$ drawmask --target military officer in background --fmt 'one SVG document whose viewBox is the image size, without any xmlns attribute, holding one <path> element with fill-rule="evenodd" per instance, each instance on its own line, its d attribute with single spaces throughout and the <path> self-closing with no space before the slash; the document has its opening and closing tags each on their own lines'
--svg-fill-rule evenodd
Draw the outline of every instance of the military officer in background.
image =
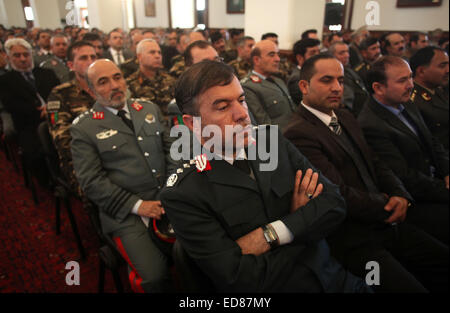
<svg viewBox="0 0 450 313">
<path fill-rule="evenodd" d="M 414 78 L 414 90 L 411 96 L 411 101 L 415 103 L 419 109 L 426 124 L 433 136 L 437 138 L 447 151 L 449 150 L 449 95 L 444 91 L 443 87 L 449 83 L 449 57 L 445 50 L 437 47 L 427 47 L 420 50 L 411 58 L 410 63 Z"/>
<path fill-rule="evenodd" d="M 186 70 L 187 66 L 185 61 L 185 57 L 184 55 L 181 57 L 175 57 L 172 59 L 173 65 L 169 72 L 173 77 L 178 78 L 180 77 L 182 73 Z M 183 54 L 184 54 L 188 46 L 193 43 L 197 41 L 205 41 L 205 38 L 201 32 L 196 31 L 188 34 L 188 39 L 180 37 L 180 44 L 178 48 L 177 47 L 178 51 L 181 51 L 180 48 L 184 48 Z"/>
<path fill-rule="evenodd" d="M 253 37 L 246 36 L 238 41 L 237 46 L 238 58 L 230 62 L 229 61 L 229 65 L 233 67 L 237 76 L 239 80 L 241 80 L 246 77 L 252 68 L 251 61 L 250 56 L 251 58 L 251 51 L 255 44 L 255 41 Z"/>
<path fill-rule="evenodd" d="M 380 43 L 378 39 L 374 37 L 368 37 L 361 42 L 360 46 L 359 46 L 363 61 L 359 65 L 354 68 L 354 70 L 361 78 L 365 83 L 367 90 L 369 87 L 367 84 L 367 74 L 370 69 L 372 64 L 379 58 L 381 57 L 381 48 Z"/>
<path fill-rule="evenodd" d="M 68 44 L 68 38 L 63 34 L 55 34 L 51 39 L 51 56 L 40 64 L 39 67 L 45 68 L 53 70 L 60 81 L 62 83 L 68 82 L 71 78 L 70 70 L 66 63 Z"/>
<path fill-rule="evenodd" d="M 241 82 L 246 94 L 246 99 L 252 119 L 253 125 L 262 125 L 264 124 L 277 125 L 283 129 L 287 124 L 296 107 L 289 94 L 287 87 L 283 81 L 275 76 L 279 70 L 280 58 L 278 54 L 279 50 L 276 44 L 269 40 L 264 40 L 256 44 L 251 54 L 251 58 L 253 66 L 252 72 L 245 78 Z"/>
<path fill-rule="evenodd" d="M 73 192 L 81 195 L 78 183 L 73 170 L 72 157 L 70 147 L 71 137 L 69 129 L 74 119 L 78 116 L 90 110 L 95 102 L 94 95 L 89 89 L 85 78 L 86 70 L 97 58 L 94 47 L 90 43 L 83 41 L 78 41 L 71 45 L 68 50 L 68 65 L 75 74 L 75 79 L 54 88 L 48 99 L 47 106 L 47 116 L 50 133 L 53 139 L 60 161 L 60 167 Z"/>
<path fill-rule="evenodd" d="M 172 142 L 158 107 L 154 103 L 134 99 L 126 100 L 126 83 L 120 70 L 112 61 L 103 59 L 95 62 L 88 68 L 87 77 L 89 86 L 95 94 L 97 100 L 92 109 L 75 120 L 71 129 L 72 141 L 71 145 L 75 172 L 84 194 L 99 207 L 102 231 L 113 238 L 119 250 L 130 267 L 130 284 L 136 292 L 167 292 L 173 289 L 168 264 L 168 259 L 151 238 L 147 227 L 151 219 L 161 219 L 165 212 L 159 200 L 159 193 L 168 174 L 178 166 L 170 157 L 170 149 Z"/>
</svg>

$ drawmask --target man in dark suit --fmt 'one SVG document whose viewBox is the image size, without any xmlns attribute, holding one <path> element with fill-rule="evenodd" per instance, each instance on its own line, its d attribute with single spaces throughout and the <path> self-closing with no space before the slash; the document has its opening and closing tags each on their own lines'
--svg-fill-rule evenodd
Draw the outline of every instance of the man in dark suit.
<svg viewBox="0 0 450 313">
<path fill-rule="evenodd" d="M 314 57 L 304 64 L 300 85 L 304 98 L 302 103 L 285 132 L 285 136 L 328 178 L 339 186 L 347 204 L 348 212 L 345 222 L 327 238 L 333 255 L 354 274 L 360 276 L 364 274 L 366 264 L 371 261 L 379 262 L 382 271 L 379 285 L 375 290 L 383 292 L 422 292 L 426 290 L 442 291 L 447 289 L 448 248 L 444 245 L 424 232 L 410 225 L 402 224 L 407 215 L 408 203 L 413 200 L 398 178 L 378 158 L 374 157 L 363 136 L 362 132 L 353 116 L 346 109 L 339 109 L 339 101 L 343 94 L 343 67 L 331 56 L 322 55 Z"/>
<path fill-rule="evenodd" d="M 449 199 L 449 163 L 448 154 L 440 143 L 432 136 L 415 104 L 409 101 L 413 88 L 412 72 L 407 62 L 400 57 L 386 56 L 375 62 L 368 74 L 368 80 L 372 96 L 358 118 L 366 139 L 371 147 L 378 155 L 394 172 L 401 180 L 416 202 L 416 207 L 409 210 L 407 221 L 415 224 L 442 241 L 448 243 L 449 237 L 448 229 L 449 225 L 448 205 Z"/>
<path fill-rule="evenodd" d="M 410 100 L 415 103 L 419 109 L 426 124 L 433 136 L 437 138 L 447 151 L 449 150 L 449 94 L 443 89 L 449 82 L 449 58 L 446 51 L 437 47 L 427 47 L 420 50 L 411 58 L 410 63 L 414 78 L 414 90 Z"/>
<path fill-rule="evenodd" d="M 243 90 L 231 67 L 219 62 L 204 61 L 191 67 L 179 78 L 176 89 L 176 102 L 183 114 L 183 121 L 195 134 L 201 131 L 205 134 L 211 126 L 226 135 L 226 128 L 235 127 L 237 132 L 229 136 L 223 136 L 211 150 L 204 148 L 205 154 L 186 164 L 168 179 L 167 186 L 161 193 L 161 200 L 177 235 L 177 239 L 201 269 L 212 281 L 219 292 L 351 292 L 368 291 L 367 286 L 359 279 L 344 270 L 329 254 L 328 247 L 323 238 L 341 222 L 345 215 L 345 205 L 337 187 L 315 171 L 307 159 L 279 134 L 277 127 L 266 126 L 258 128 L 256 137 L 252 137 L 249 117 Z M 272 144 L 271 157 L 266 164 L 255 152 L 266 144 Z M 208 139 L 196 134 L 196 138 L 204 146 Z M 201 118 L 200 129 L 196 125 L 196 118 Z"/>
<path fill-rule="evenodd" d="M 122 32 L 114 28 L 108 35 L 108 44 L 110 47 L 104 53 L 104 57 L 112 61 L 119 66 L 129 59 L 133 58 L 132 52 L 124 48 L 124 40 Z"/>
<path fill-rule="evenodd" d="M 11 39 L 6 42 L 5 46 L 7 53 L 9 62 L 12 70 L 1 76 L 0 77 L 0 96 L 5 110 L 11 114 L 18 137 L 18 142 L 23 150 L 26 162 L 34 172 L 41 184 L 46 185 L 47 181 L 46 173 L 40 144 L 38 139 L 37 132 L 38 125 L 45 120 L 46 114 L 45 109 L 45 105 L 47 98 L 54 87 L 59 84 L 59 80 L 52 70 L 34 67 L 32 56 L 32 48 L 29 43 L 22 39 Z"/>
</svg>

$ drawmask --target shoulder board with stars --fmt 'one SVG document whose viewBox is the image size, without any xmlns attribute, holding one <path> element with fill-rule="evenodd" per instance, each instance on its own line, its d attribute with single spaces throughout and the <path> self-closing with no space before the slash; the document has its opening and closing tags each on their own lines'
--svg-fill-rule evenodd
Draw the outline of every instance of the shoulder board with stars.
<svg viewBox="0 0 450 313">
<path fill-rule="evenodd" d="M 248 83 L 249 77 L 244 77 L 240 82 L 241 84 L 245 84 L 247 81 Z"/>
<path fill-rule="evenodd" d="M 184 166 L 182 166 L 175 171 L 175 173 L 170 176 L 167 180 L 166 185 L 167 188 L 171 188 L 177 186 L 189 173 L 193 173 L 196 168 L 195 165 L 195 160 L 193 164 L 192 165 L 192 160 L 191 162 L 187 162 L 182 165 Z"/>
<path fill-rule="evenodd" d="M 75 118 L 72 123 L 73 125 L 77 125 L 80 122 L 87 116 L 88 116 L 92 113 L 94 113 L 94 110 L 92 109 L 88 111 L 87 111 L 83 113 L 82 113 Z"/>
<path fill-rule="evenodd" d="M 262 81 L 262 79 L 256 75 L 251 75 L 250 78 L 252 81 L 252 82 L 257 83 L 261 83 Z"/>
</svg>

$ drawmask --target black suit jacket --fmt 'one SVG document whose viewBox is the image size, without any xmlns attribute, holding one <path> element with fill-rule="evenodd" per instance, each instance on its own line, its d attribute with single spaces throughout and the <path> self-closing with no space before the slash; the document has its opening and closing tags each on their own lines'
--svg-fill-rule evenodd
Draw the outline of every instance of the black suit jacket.
<svg viewBox="0 0 450 313">
<path fill-rule="evenodd" d="M 304 171 L 312 166 L 300 152 L 279 134 L 276 138 L 278 142 L 278 167 L 273 171 L 261 171 L 259 165 L 266 163 L 259 159 L 249 162 L 257 180 L 252 179 L 242 171 L 221 160 L 211 161 L 211 171 L 198 173 L 194 166 L 177 177 L 175 186 L 162 189 L 161 200 L 180 242 L 187 252 L 214 283 L 219 291 L 238 292 L 279 292 L 283 291 L 314 292 L 324 291 L 334 292 L 359 290 L 362 282 L 346 272 L 330 256 L 324 237 L 338 226 L 345 216 L 345 204 L 336 186 L 332 184 L 322 175 L 320 181 L 325 186 L 322 194 L 294 213 L 290 213 L 291 200 L 294 184 L 295 172 L 300 169 Z M 281 219 L 294 235 L 294 240 L 291 244 L 279 247 L 260 256 L 243 255 L 240 248 L 235 241 L 263 225 Z"/>
<path fill-rule="evenodd" d="M 292 99 L 295 104 L 298 105 L 301 103 L 303 95 L 299 88 L 300 74 L 301 72 L 297 65 L 293 70 L 288 80 L 287 86 Z"/>
<path fill-rule="evenodd" d="M 122 52 L 124 58 L 124 62 L 128 60 L 133 58 L 134 56 L 132 52 L 126 49 L 123 49 Z M 115 62 L 115 61 L 109 49 L 109 48 L 104 51 L 103 57 L 112 61 Z"/>
<path fill-rule="evenodd" d="M 338 253 L 344 252 L 348 248 L 366 242 L 372 237 L 372 229 L 385 226 L 384 221 L 391 215 L 383 209 L 388 200 L 382 193 L 386 193 L 390 196 L 400 196 L 411 200 L 411 197 L 401 182 L 387 166 L 374 155 L 364 139 L 363 134 L 352 114 L 344 109 L 334 111 L 340 123 L 354 143 L 354 147 L 359 150 L 370 175 L 380 192 L 369 192 L 367 187 L 362 177 L 363 173 L 355 164 L 355 156 L 324 123 L 304 107 L 300 106 L 291 121 L 285 132 L 285 136 L 309 159 L 312 164 L 334 183 L 338 185 L 343 196 L 346 201 L 348 214 L 345 222 L 336 232 L 329 236 L 328 240 L 333 247 L 339 247 Z"/>
<path fill-rule="evenodd" d="M 423 136 L 423 142 L 395 115 L 371 98 L 363 109 L 358 118 L 366 139 L 372 148 L 389 166 L 403 182 L 407 189 L 416 201 L 439 202 L 448 203 L 449 193 L 445 186 L 443 178 L 449 174 L 449 161 L 448 154 L 440 143 L 431 134 L 424 122 L 417 107 L 411 102 L 405 104 L 406 110 L 416 124 Z M 432 177 L 430 171 L 431 164 L 436 168 L 436 177 Z"/>
<path fill-rule="evenodd" d="M 59 84 L 59 80 L 52 70 L 40 68 L 34 68 L 32 72 L 34 76 L 36 84 L 36 89 L 26 80 L 20 72 L 13 70 L 1 76 L 0 77 L 0 98 L 6 110 L 11 113 L 16 130 L 19 134 L 25 131 L 30 131 L 35 132 L 41 120 L 40 113 L 37 108 L 41 106 L 41 103 L 36 95 L 37 91 L 45 102 L 53 88 Z"/>
</svg>

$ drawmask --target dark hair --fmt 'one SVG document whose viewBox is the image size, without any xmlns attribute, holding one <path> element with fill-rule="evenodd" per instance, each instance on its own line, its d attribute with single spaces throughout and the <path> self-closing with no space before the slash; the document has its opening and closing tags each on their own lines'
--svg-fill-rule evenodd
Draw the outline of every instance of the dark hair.
<svg viewBox="0 0 450 313">
<path fill-rule="evenodd" d="M 434 52 L 438 50 L 446 53 L 445 50 L 435 46 L 429 46 L 423 48 L 419 50 L 411 57 L 410 62 L 409 61 L 414 77 L 416 74 L 417 68 L 420 66 L 426 66 L 430 65 L 431 62 L 436 53 Z"/>
<path fill-rule="evenodd" d="M 359 48 L 361 50 L 366 50 L 371 46 L 375 44 L 380 41 L 377 38 L 373 37 L 369 37 L 365 39 L 360 43 Z"/>
<path fill-rule="evenodd" d="M 377 82 L 386 85 L 387 82 L 386 71 L 387 66 L 397 66 L 405 63 L 406 61 L 399 57 L 393 56 L 384 56 L 380 58 L 372 64 L 371 68 L 367 74 L 367 81 L 370 93 L 373 94 L 374 92 L 373 87 L 373 83 Z"/>
<path fill-rule="evenodd" d="M 209 42 L 200 40 L 202 41 L 196 41 L 192 43 L 187 47 L 185 52 L 184 54 L 185 62 L 186 66 L 191 66 L 193 63 L 193 58 L 191 52 L 193 48 L 206 49 L 209 47 L 213 47 L 212 46 Z"/>
<path fill-rule="evenodd" d="M 74 59 L 74 50 L 85 46 L 89 46 L 95 49 L 95 48 L 90 42 L 86 41 L 77 41 L 70 45 L 67 51 L 67 57 L 68 61 L 73 61 Z"/>
<path fill-rule="evenodd" d="M 316 71 L 315 66 L 318 61 L 323 60 L 333 59 L 337 60 L 335 57 L 327 53 L 322 53 L 312 57 L 307 60 L 306 60 L 301 69 L 300 74 L 300 80 L 304 80 L 308 82 L 310 82 L 311 78 L 315 75 Z"/>
<path fill-rule="evenodd" d="M 52 33 L 51 31 L 47 29 L 42 29 L 44 30 L 41 30 L 37 33 L 36 38 L 36 40 L 39 40 L 40 39 L 40 35 L 43 33 L 48 33 L 51 37 Z"/>
<path fill-rule="evenodd" d="M 338 32 L 333 32 L 328 35 L 328 40 L 331 44 L 331 40 L 332 41 L 334 36 L 342 37 L 342 34 Z"/>
<path fill-rule="evenodd" d="M 402 36 L 400 33 L 396 32 L 391 32 L 382 36 L 381 40 L 382 46 L 382 53 L 385 55 L 387 55 L 387 47 L 390 47 L 391 45 L 391 43 L 389 39 L 387 38 L 394 34 L 398 34 Z"/>
<path fill-rule="evenodd" d="M 255 41 L 253 37 L 247 36 L 243 36 L 245 37 L 242 37 L 237 43 L 238 48 L 239 46 L 243 47 L 246 43 L 248 41 Z"/>
<path fill-rule="evenodd" d="M 236 29 L 234 28 L 229 31 L 230 37 L 231 38 L 235 36 L 237 36 L 241 35 L 244 31 L 240 29 Z"/>
<path fill-rule="evenodd" d="M 429 36 L 426 33 L 422 32 L 417 32 L 413 33 L 410 37 L 410 43 L 413 42 L 417 43 L 419 40 L 421 35 L 422 36 Z"/>
<path fill-rule="evenodd" d="M 278 38 L 278 35 L 275 33 L 265 33 L 267 34 L 263 34 L 261 38 L 261 40 L 265 40 L 269 38 L 275 37 Z"/>
<path fill-rule="evenodd" d="M 119 28 L 115 28 L 109 32 L 107 37 L 109 41 L 110 37 L 111 39 L 111 34 L 115 32 L 116 32 L 120 33 Z"/>
<path fill-rule="evenodd" d="M 89 32 L 85 34 L 84 34 L 82 38 L 83 41 L 102 41 L 100 37 L 97 33 Z"/>
<path fill-rule="evenodd" d="M 293 47 L 293 51 L 294 57 L 298 55 L 304 56 L 307 51 L 308 48 L 315 47 L 320 45 L 320 41 L 316 39 L 312 39 L 308 38 L 307 39 L 303 39 L 296 42 Z"/>
<path fill-rule="evenodd" d="M 311 29 L 304 31 L 301 35 L 301 39 L 307 39 L 310 33 L 312 33 L 317 34 L 317 30 L 315 29 Z"/>
<path fill-rule="evenodd" d="M 215 32 L 210 35 L 211 42 L 213 43 L 213 44 L 221 40 L 222 38 L 223 40 L 223 35 L 219 32 Z"/>
<path fill-rule="evenodd" d="M 220 62 L 206 60 L 198 63 L 188 68 L 181 76 L 176 83 L 174 92 L 177 105 L 183 114 L 198 116 L 199 113 L 197 100 L 199 96 L 209 89 L 216 86 L 225 86 L 231 83 L 235 77 L 234 70 L 231 66 Z"/>
</svg>

